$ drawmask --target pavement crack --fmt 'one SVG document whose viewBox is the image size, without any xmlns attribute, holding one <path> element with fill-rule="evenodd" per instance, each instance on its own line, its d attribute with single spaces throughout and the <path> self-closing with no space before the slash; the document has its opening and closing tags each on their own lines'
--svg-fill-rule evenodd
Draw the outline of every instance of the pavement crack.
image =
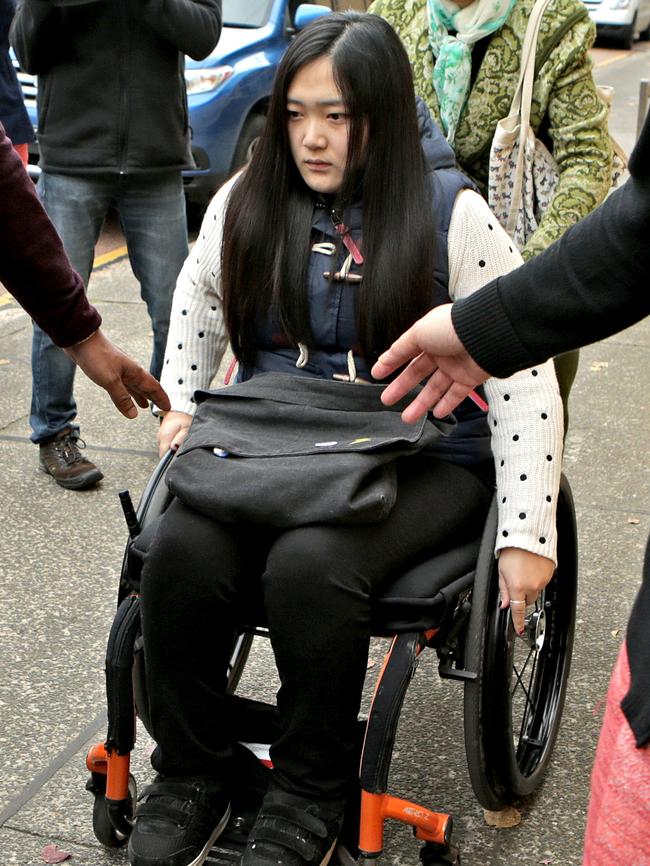
<svg viewBox="0 0 650 866">
<path fill-rule="evenodd" d="M 53 842 L 65 844 L 67 846 L 71 846 L 92 851 L 103 847 L 98 843 L 94 844 L 77 839 L 69 836 L 46 833 L 27 829 L 11 824 L 5 824 L 2 828 L 31 838 L 48 842 Z"/>
<path fill-rule="evenodd" d="M 54 757 L 51 762 L 28 783 L 19 794 L 10 801 L 0 812 L 0 828 L 4 827 L 7 821 L 15 816 L 28 802 L 32 800 L 53 777 L 87 742 L 93 738 L 106 723 L 106 711 L 104 710 L 97 715 L 91 722 Z"/>
</svg>

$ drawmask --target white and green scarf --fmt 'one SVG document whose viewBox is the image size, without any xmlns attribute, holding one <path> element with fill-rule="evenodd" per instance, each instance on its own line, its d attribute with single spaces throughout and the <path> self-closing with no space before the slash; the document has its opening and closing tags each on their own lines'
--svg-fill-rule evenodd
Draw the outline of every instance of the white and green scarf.
<svg viewBox="0 0 650 866">
<path fill-rule="evenodd" d="M 508 18 L 516 0 L 477 0 L 461 10 L 452 0 L 427 0 L 429 17 L 429 42 L 436 60 L 433 75 L 433 83 L 439 102 L 441 119 L 448 142 L 453 143 L 460 115 L 469 95 L 472 69 L 471 52 L 474 43 L 501 28 Z M 450 35 L 449 30 L 455 31 L 457 36 Z"/>
</svg>

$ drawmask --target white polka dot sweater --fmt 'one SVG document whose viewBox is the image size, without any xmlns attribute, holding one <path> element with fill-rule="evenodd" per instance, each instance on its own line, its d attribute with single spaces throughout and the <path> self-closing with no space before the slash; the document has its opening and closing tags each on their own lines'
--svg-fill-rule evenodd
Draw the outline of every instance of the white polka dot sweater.
<svg viewBox="0 0 650 866">
<path fill-rule="evenodd" d="M 504 380 L 491 379 L 485 386 L 490 409 L 488 417 L 496 466 L 499 524 L 496 552 L 505 547 L 519 547 L 556 560 L 555 510 L 561 465 L 563 424 L 561 403 L 552 363 L 548 363 L 531 370 L 524 371 Z M 207 210 L 199 236 L 179 276 L 174 297 L 166 355 L 161 381 L 170 398 L 173 410 L 194 414 L 193 396 L 195 390 L 209 387 L 227 348 L 228 340 L 223 317 L 220 272 L 222 226 L 226 203 L 234 178 L 218 191 Z M 456 199 L 449 228 L 449 295 L 454 300 L 468 295 L 489 281 L 521 264 L 521 258 L 481 197 L 466 189 Z"/>
<path fill-rule="evenodd" d="M 173 410 L 193 414 L 195 409 L 192 395 L 197 389 L 209 387 L 228 347 L 228 337 L 223 316 L 221 281 L 221 240 L 227 199 L 237 175 L 218 190 L 211 201 L 204 217 L 198 237 L 179 275 L 173 299 L 168 337 L 161 381 L 170 399 Z"/>
<path fill-rule="evenodd" d="M 555 513 L 563 447 L 563 412 L 553 365 L 550 361 L 532 369 L 522 371 L 506 379 L 491 379 L 484 385 L 488 402 L 492 449 L 495 461 L 499 516 L 496 551 L 509 547 L 523 548 L 556 561 Z M 455 202 L 449 229 L 449 247 L 450 297 L 454 300 L 467 296 L 488 282 L 520 265 L 522 258 L 481 197 L 468 189 L 460 193 Z"/>
</svg>

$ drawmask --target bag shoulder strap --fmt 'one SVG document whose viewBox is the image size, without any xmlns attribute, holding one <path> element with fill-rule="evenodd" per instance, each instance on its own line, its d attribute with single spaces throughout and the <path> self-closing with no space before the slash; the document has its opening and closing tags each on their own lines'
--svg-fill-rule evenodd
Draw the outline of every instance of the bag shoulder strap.
<svg viewBox="0 0 650 866">
<path fill-rule="evenodd" d="M 522 48 L 519 79 L 511 107 L 510 116 L 517 116 L 519 131 L 517 162 L 512 183 L 512 192 L 509 211 L 505 228 L 508 235 L 513 238 L 522 201 L 525 165 L 525 146 L 530 127 L 530 114 L 538 36 L 542 18 L 550 0 L 536 0 L 530 14 Z"/>
<path fill-rule="evenodd" d="M 530 110 L 534 80 L 535 64 L 539 31 L 544 13 L 551 0 L 536 0 L 531 11 L 523 42 L 521 58 L 519 79 L 512 102 L 510 114 L 520 114 L 521 122 L 526 128 L 529 124 Z"/>
</svg>

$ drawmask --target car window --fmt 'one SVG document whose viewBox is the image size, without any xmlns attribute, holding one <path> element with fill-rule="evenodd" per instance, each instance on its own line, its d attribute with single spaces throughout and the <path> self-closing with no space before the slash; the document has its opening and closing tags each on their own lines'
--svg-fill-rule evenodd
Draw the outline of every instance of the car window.
<svg viewBox="0 0 650 866">
<path fill-rule="evenodd" d="M 358 11 L 366 11 L 372 0 L 310 0 L 311 3 L 325 7 L 334 11 L 344 11 L 350 9 Z M 299 5 L 307 0 L 290 0 L 289 9 L 290 15 L 293 17 Z"/>
<path fill-rule="evenodd" d="M 366 11 L 373 0 L 332 0 L 331 4 L 335 11 L 343 11 L 350 9 L 357 11 Z"/>
<path fill-rule="evenodd" d="M 365 11 L 370 4 L 371 0 L 310 0 L 314 2 L 318 5 L 322 5 L 335 11 L 344 11 L 350 9 L 358 11 Z"/>
<path fill-rule="evenodd" d="M 273 4 L 273 0 L 228 0 L 223 0 L 223 22 L 225 26 L 251 28 L 261 27 L 268 22 L 270 12 Z"/>
</svg>

